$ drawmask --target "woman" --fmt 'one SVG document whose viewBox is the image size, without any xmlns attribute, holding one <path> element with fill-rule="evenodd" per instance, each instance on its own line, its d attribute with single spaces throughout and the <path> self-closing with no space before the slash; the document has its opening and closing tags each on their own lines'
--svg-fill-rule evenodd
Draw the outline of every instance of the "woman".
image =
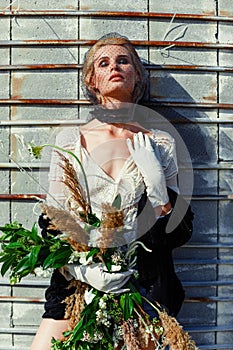
<svg viewBox="0 0 233 350">
<path fill-rule="evenodd" d="M 162 237 L 165 237 L 165 228 L 172 211 L 172 205 L 167 192 L 173 193 L 172 201 L 174 201 L 174 190 L 178 193 L 177 182 L 177 171 L 174 140 L 169 134 L 157 130 L 151 131 L 144 128 L 139 124 L 131 120 L 134 104 L 139 102 L 145 92 L 147 79 L 146 72 L 134 48 L 128 39 L 117 34 L 109 34 L 99 40 L 87 53 L 83 69 L 83 82 L 90 99 L 100 107 L 91 113 L 91 120 L 81 127 L 63 131 L 58 135 L 57 142 L 61 147 L 74 151 L 82 160 L 88 179 L 93 212 L 101 214 L 100 201 L 112 202 L 117 194 L 120 193 L 126 222 L 130 228 L 131 240 L 135 239 L 136 225 L 140 233 L 136 233 L 153 249 L 158 249 Z M 46 293 L 47 300 L 43 320 L 31 347 L 31 350 L 50 349 L 52 337 L 61 338 L 62 332 L 68 328 L 69 320 L 64 319 L 65 304 L 61 303 L 72 290 L 66 290 L 69 283 L 59 271 L 55 271 L 49 288 Z M 146 261 L 155 264 L 159 253 L 153 259 L 149 253 L 139 249 L 140 260 L 138 264 L 140 276 L 139 280 L 141 291 L 145 290 L 151 299 L 156 298 L 169 310 L 170 293 L 167 300 L 162 287 L 156 288 L 156 284 L 161 276 L 160 269 L 154 277 L 155 267 L 148 269 Z M 174 234 L 172 246 L 163 255 L 167 269 L 166 273 L 174 282 L 171 288 L 175 285 L 174 296 L 178 300 L 178 304 L 170 313 L 177 313 L 183 300 L 183 290 L 174 272 L 171 251 L 173 247 L 184 243 L 191 235 L 191 223 L 186 233 L 180 236 L 180 232 Z M 109 291 L 117 284 L 120 293 L 133 272 L 113 274 L 110 281 L 101 281 L 97 271 L 90 276 L 83 275 L 79 270 L 72 270 L 72 276 L 99 289 L 102 282 L 103 287 Z M 55 153 L 52 159 L 50 173 L 50 193 L 52 198 L 51 203 L 56 204 L 66 205 L 66 197 L 62 180 L 62 170 L 58 165 L 58 157 Z M 148 229 L 140 229 L 137 220 L 144 211 L 145 203 L 147 197 L 153 212 L 153 222 L 149 224 Z M 152 341 L 145 350 L 154 349 L 154 345 Z M 156 226 L 158 233 L 152 234 Z M 42 218 L 42 226 L 46 229 Z M 91 242 L 96 237 L 90 237 Z"/>
</svg>

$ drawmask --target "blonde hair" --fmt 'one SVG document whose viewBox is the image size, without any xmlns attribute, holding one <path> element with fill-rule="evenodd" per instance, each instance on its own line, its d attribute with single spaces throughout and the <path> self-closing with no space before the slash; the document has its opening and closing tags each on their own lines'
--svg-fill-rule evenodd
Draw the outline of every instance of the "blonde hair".
<svg viewBox="0 0 233 350">
<path fill-rule="evenodd" d="M 136 72 L 139 78 L 135 85 L 133 93 L 133 102 L 136 103 L 142 98 L 145 92 L 147 84 L 147 72 L 140 59 L 136 51 L 131 43 L 128 38 L 124 37 L 119 34 L 115 33 L 109 33 L 103 37 L 98 40 L 88 51 L 85 56 L 84 63 L 82 71 L 82 79 L 84 90 L 84 92 L 91 101 L 96 104 L 103 104 L 104 99 L 98 90 L 93 87 L 91 81 L 94 74 L 94 57 L 97 51 L 102 47 L 108 45 L 119 45 L 125 47 L 128 51 L 132 60 L 133 65 Z"/>
</svg>

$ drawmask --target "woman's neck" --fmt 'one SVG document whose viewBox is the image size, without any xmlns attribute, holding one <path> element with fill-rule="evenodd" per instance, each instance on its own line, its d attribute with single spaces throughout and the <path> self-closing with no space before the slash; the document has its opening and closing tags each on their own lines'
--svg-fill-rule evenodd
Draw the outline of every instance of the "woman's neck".
<svg viewBox="0 0 233 350">
<path fill-rule="evenodd" d="M 130 100 L 124 101 L 112 98 L 106 98 L 103 104 L 102 105 L 103 108 L 108 109 L 117 109 L 128 108 L 131 104 L 132 106 L 132 102 L 128 101 Z"/>
</svg>

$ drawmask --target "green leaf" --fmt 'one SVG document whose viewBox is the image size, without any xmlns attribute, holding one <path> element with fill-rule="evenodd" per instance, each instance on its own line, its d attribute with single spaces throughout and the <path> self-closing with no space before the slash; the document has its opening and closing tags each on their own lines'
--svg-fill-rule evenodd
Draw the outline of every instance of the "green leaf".
<svg viewBox="0 0 233 350">
<path fill-rule="evenodd" d="M 124 320 L 126 320 L 132 316 L 134 305 L 133 301 L 129 294 L 122 294 L 120 297 L 120 304 L 122 311 Z"/>
<path fill-rule="evenodd" d="M 68 263 L 70 255 L 71 255 L 72 251 L 70 246 L 65 247 L 64 245 L 63 247 L 62 247 L 56 251 L 48 255 L 43 264 L 43 268 L 46 269 L 50 267 L 55 268 L 57 268 L 63 266 Z"/>
<path fill-rule="evenodd" d="M 33 270 L 35 266 L 38 261 L 38 258 L 41 247 L 40 245 L 36 246 L 31 250 L 31 251 L 29 255 L 29 262 L 31 270 Z"/>
<path fill-rule="evenodd" d="M 90 214 L 89 212 L 88 217 L 88 224 L 95 227 L 99 227 L 101 222 L 97 216 L 95 215 L 97 214 L 92 213 Z"/>
<path fill-rule="evenodd" d="M 88 260 L 88 258 L 93 256 L 97 254 L 98 252 L 99 254 L 100 249 L 98 248 L 92 248 L 89 252 L 86 257 L 86 260 Z"/>
<path fill-rule="evenodd" d="M 5 232 L 11 232 L 16 231 L 21 228 L 22 228 L 22 224 L 21 224 L 17 222 L 12 222 L 14 223 L 5 224 L 5 226 L 1 226 L 0 229 L 0 231 Z"/>
<path fill-rule="evenodd" d="M 139 304 L 140 306 L 142 303 L 142 298 L 140 293 L 138 292 L 134 292 L 136 293 L 132 293 L 132 299 L 134 302 Z"/>
<path fill-rule="evenodd" d="M 81 339 L 83 335 L 83 329 L 81 332 L 80 329 L 81 329 L 83 325 L 84 317 L 82 317 L 80 321 L 78 323 L 74 328 L 71 336 L 69 339 L 69 341 L 77 341 Z"/>
<path fill-rule="evenodd" d="M 13 255 L 7 259 L 2 265 L 1 270 L 1 275 L 4 276 L 8 269 L 10 269 L 12 265 L 15 261 L 15 256 Z"/>
<path fill-rule="evenodd" d="M 130 316 L 128 317 L 131 317 L 133 313 L 134 305 L 134 301 L 133 303 L 132 297 L 131 299 L 129 295 L 128 302 L 128 308 L 129 314 Z"/>
<path fill-rule="evenodd" d="M 119 210 L 120 210 L 121 206 L 121 196 L 122 195 L 118 194 L 117 195 L 113 201 L 112 204 L 112 206 Z"/>
<path fill-rule="evenodd" d="M 37 225 L 35 222 L 34 224 L 31 231 L 31 238 L 32 238 L 34 242 L 39 243 L 41 242 L 41 239 L 39 235 L 38 234 L 37 229 Z"/>
<path fill-rule="evenodd" d="M 25 270 L 30 270 L 30 258 L 29 253 L 28 255 L 22 258 L 17 265 L 15 269 L 15 272 L 19 273 L 23 273 L 21 272 Z"/>
<path fill-rule="evenodd" d="M 108 272 L 111 272 L 111 266 L 112 266 L 111 262 L 107 261 L 106 263 L 105 261 L 105 265 L 107 268 Z"/>
<path fill-rule="evenodd" d="M 13 249 L 12 250 L 14 251 L 18 248 L 24 248 L 24 247 L 21 243 L 17 242 L 12 242 L 7 244 L 6 244 L 4 248 L 4 249 L 9 250 Z"/>
</svg>

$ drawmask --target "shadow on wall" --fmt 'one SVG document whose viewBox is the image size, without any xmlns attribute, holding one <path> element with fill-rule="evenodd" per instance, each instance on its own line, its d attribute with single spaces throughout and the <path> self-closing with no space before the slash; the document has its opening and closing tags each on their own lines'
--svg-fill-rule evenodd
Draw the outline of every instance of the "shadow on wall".
<svg viewBox="0 0 233 350">
<path fill-rule="evenodd" d="M 194 119 L 201 118 L 209 119 L 206 113 L 195 108 L 190 109 L 186 108 L 174 108 L 165 106 L 161 106 L 160 102 L 155 98 L 151 98 L 151 101 L 156 103 L 149 107 L 160 114 L 172 124 L 178 132 L 184 141 L 189 152 L 193 163 L 205 164 L 208 163 L 216 162 L 216 155 L 214 151 L 216 147 L 215 139 L 204 123 L 202 128 Z M 163 101 L 171 101 L 197 103 L 178 82 L 167 72 L 163 72 L 163 76 L 158 78 L 153 76 L 150 80 L 150 90 L 157 96 L 163 96 Z M 155 106 L 157 102 L 159 106 Z"/>
<path fill-rule="evenodd" d="M 191 180 L 184 180 L 189 171 L 189 167 L 198 164 L 206 165 L 216 163 L 218 158 L 217 151 L 217 127 L 208 123 L 198 124 L 196 119 L 209 119 L 209 116 L 204 109 L 193 108 L 174 108 L 162 105 L 159 99 L 169 102 L 173 101 L 190 103 L 195 104 L 196 102 L 184 88 L 175 79 L 169 72 L 164 71 L 156 76 L 150 77 L 150 99 L 148 92 L 144 100 L 143 105 L 148 107 L 153 111 L 149 119 L 149 127 L 153 126 L 153 117 L 155 119 L 158 114 L 170 123 L 157 123 L 156 120 L 154 124 L 158 129 L 167 131 L 175 138 L 177 151 L 177 159 L 179 168 L 183 168 L 182 172 L 183 182 L 188 182 L 183 185 L 183 193 L 190 194 L 189 186 Z M 213 179 L 207 179 L 206 174 L 199 171 L 195 173 L 194 190 L 194 194 L 217 194 L 217 184 L 213 183 Z M 184 143 L 178 142 L 180 137 Z M 200 193 L 200 185 L 202 189 Z"/>
</svg>

